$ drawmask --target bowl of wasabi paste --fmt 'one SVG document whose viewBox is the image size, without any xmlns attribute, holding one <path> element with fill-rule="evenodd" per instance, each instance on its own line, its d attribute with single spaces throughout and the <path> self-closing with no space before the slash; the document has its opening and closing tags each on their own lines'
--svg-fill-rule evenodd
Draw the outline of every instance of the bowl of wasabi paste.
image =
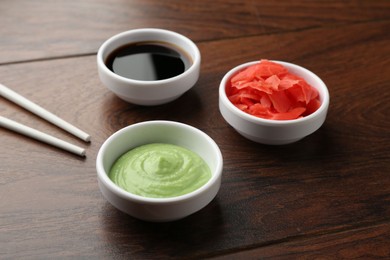
<svg viewBox="0 0 390 260">
<path fill-rule="evenodd" d="M 223 165 L 223 160 L 221 152 L 214 140 L 205 133 L 195 127 L 174 121 L 147 121 L 128 126 L 111 135 L 102 145 L 97 156 L 96 165 L 99 188 L 105 198 L 116 208 L 138 219 L 155 222 L 164 222 L 177 220 L 188 216 L 200 210 L 212 201 L 217 194 L 220 188 Z"/>
</svg>

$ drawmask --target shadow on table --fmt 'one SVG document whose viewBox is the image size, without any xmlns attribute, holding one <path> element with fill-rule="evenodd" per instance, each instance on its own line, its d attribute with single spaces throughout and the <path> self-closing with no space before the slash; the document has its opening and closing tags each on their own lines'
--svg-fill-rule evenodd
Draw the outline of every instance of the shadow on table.
<svg viewBox="0 0 390 260">
<path fill-rule="evenodd" d="M 211 203 L 201 210 L 188 217 L 177 221 L 162 223 L 145 222 L 134 218 L 116 209 L 107 202 L 102 210 L 101 224 L 103 231 L 104 239 L 108 242 L 109 250 L 113 253 L 122 256 L 164 257 L 171 256 L 181 257 L 188 256 L 192 254 L 201 253 L 206 247 L 209 251 L 223 234 L 222 228 L 224 221 L 219 202 L 217 197 Z"/>
<path fill-rule="evenodd" d="M 166 104 L 153 106 L 143 106 L 131 104 L 123 100 L 111 93 L 104 97 L 101 107 L 101 120 L 106 123 L 103 124 L 116 127 L 123 127 L 135 123 L 152 120 L 169 120 L 185 122 L 202 115 L 204 108 L 199 94 L 196 90 L 191 89 L 175 100 Z"/>
</svg>

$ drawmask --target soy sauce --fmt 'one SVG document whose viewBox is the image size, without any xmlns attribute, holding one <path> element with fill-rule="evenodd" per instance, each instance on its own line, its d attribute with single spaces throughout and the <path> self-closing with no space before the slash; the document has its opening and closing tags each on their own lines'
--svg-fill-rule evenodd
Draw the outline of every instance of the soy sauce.
<svg viewBox="0 0 390 260">
<path fill-rule="evenodd" d="M 119 75 L 130 79 L 146 81 L 151 81 L 167 79 L 179 75 L 188 69 L 192 63 L 190 56 L 178 47 L 162 42 L 138 42 L 122 46 L 110 53 L 106 60 L 106 65 L 110 70 Z"/>
</svg>

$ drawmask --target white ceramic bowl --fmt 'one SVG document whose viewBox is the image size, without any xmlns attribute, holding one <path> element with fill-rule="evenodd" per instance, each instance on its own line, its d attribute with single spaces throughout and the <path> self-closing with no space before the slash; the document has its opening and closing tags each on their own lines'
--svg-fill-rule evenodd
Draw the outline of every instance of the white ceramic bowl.
<svg viewBox="0 0 390 260">
<path fill-rule="evenodd" d="M 150 106 L 163 104 L 175 100 L 195 85 L 198 80 L 201 60 L 201 56 L 198 48 L 191 40 L 184 36 L 175 32 L 161 29 L 149 28 L 131 30 L 118 34 L 110 38 L 102 44 L 97 53 L 97 63 L 99 76 L 102 83 L 119 97 L 126 101 L 134 104 Z M 174 77 L 162 80 L 146 81 L 131 79 L 117 75 L 106 66 L 105 61 L 110 53 L 118 48 L 127 44 L 139 42 L 146 42 L 149 41 L 165 42 L 178 47 L 185 51 L 192 58 L 192 65 L 184 72 Z"/>
<path fill-rule="evenodd" d="M 120 210 L 136 218 L 148 221 L 159 222 L 171 221 L 183 218 L 200 210 L 213 200 L 220 188 L 221 178 L 223 166 L 223 160 L 221 152 L 217 145 L 208 135 L 194 127 L 179 122 L 167 121 L 148 121 L 128 126 L 116 132 L 105 141 L 98 152 L 96 164 L 99 188 L 106 199 L 114 206 Z M 138 146 L 155 142 L 172 144 L 184 147 L 196 153 L 202 157 L 211 169 L 212 177 L 208 182 L 198 189 L 190 193 L 175 197 L 167 198 L 148 198 L 130 193 L 122 189 L 112 182 L 107 175 L 113 164 L 120 156 L 129 150 Z"/>
<path fill-rule="evenodd" d="M 220 84 L 219 91 L 219 109 L 224 119 L 240 134 L 250 140 L 260 143 L 274 145 L 281 145 L 295 142 L 311 134 L 321 127 L 326 118 L 327 112 L 329 105 L 329 92 L 324 82 L 316 75 L 310 71 L 300 66 L 286 62 L 274 61 L 281 64 L 285 67 L 292 73 L 304 78 L 309 84 L 318 90 L 321 104 L 318 110 L 311 114 L 302 118 L 291 120 L 277 120 L 263 119 L 244 112 L 232 104 L 227 97 L 226 92 L 226 84 L 235 74 L 249 66 L 259 63 L 259 61 L 254 61 L 243 64 L 236 67 L 229 71 L 223 78 Z"/>
</svg>

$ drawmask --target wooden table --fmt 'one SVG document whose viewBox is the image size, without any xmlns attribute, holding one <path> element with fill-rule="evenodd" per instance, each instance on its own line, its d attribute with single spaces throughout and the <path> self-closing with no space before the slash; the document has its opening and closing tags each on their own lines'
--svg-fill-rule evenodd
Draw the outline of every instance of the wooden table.
<svg viewBox="0 0 390 260">
<path fill-rule="evenodd" d="M 226 0 L 202 1 L 114 0 L 110 1 L 94 0 L 69 1 L 65 0 L 2 0 L 0 6 L 0 82 L 91 134 L 92 142 L 87 144 L 4 99 L 0 97 L 0 114 L 4 116 L 86 148 L 88 154 L 85 159 L 0 128 L 0 259 L 90 258 L 94 259 L 217 258 L 246 259 L 250 258 L 295 259 L 390 258 L 390 33 L 390 2 L 386 0 L 366 1 L 242 1 Z M 97 185 L 95 161 L 98 150 L 106 138 L 119 129 L 135 123 L 155 119 L 174 120 L 195 126 L 210 135 L 219 145 L 224 157 L 224 166 L 222 186 L 216 198 L 202 210 L 182 220 L 169 223 L 150 223 L 137 220 L 113 208 L 102 196 Z M 223 75 L 234 66 L 261 58 L 287 61 L 306 67 L 322 78 L 329 88 L 331 100 L 327 121 L 317 132 L 294 144 L 281 146 L 267 146 L 248 141 L 235 132 L 223 119 L 218 108 L 218 86 Z M 157 27 L 172 30 L 188 36 L 199 46 L 202 56 L 201 75 L 196 86 L 175 102 L 155 107 L 134 106 L 121 100 L 104 87 L 98 78 L 96 64 L 96 50 L 109 37 L 122 31 L 142 27 Z"/>
</svg>

